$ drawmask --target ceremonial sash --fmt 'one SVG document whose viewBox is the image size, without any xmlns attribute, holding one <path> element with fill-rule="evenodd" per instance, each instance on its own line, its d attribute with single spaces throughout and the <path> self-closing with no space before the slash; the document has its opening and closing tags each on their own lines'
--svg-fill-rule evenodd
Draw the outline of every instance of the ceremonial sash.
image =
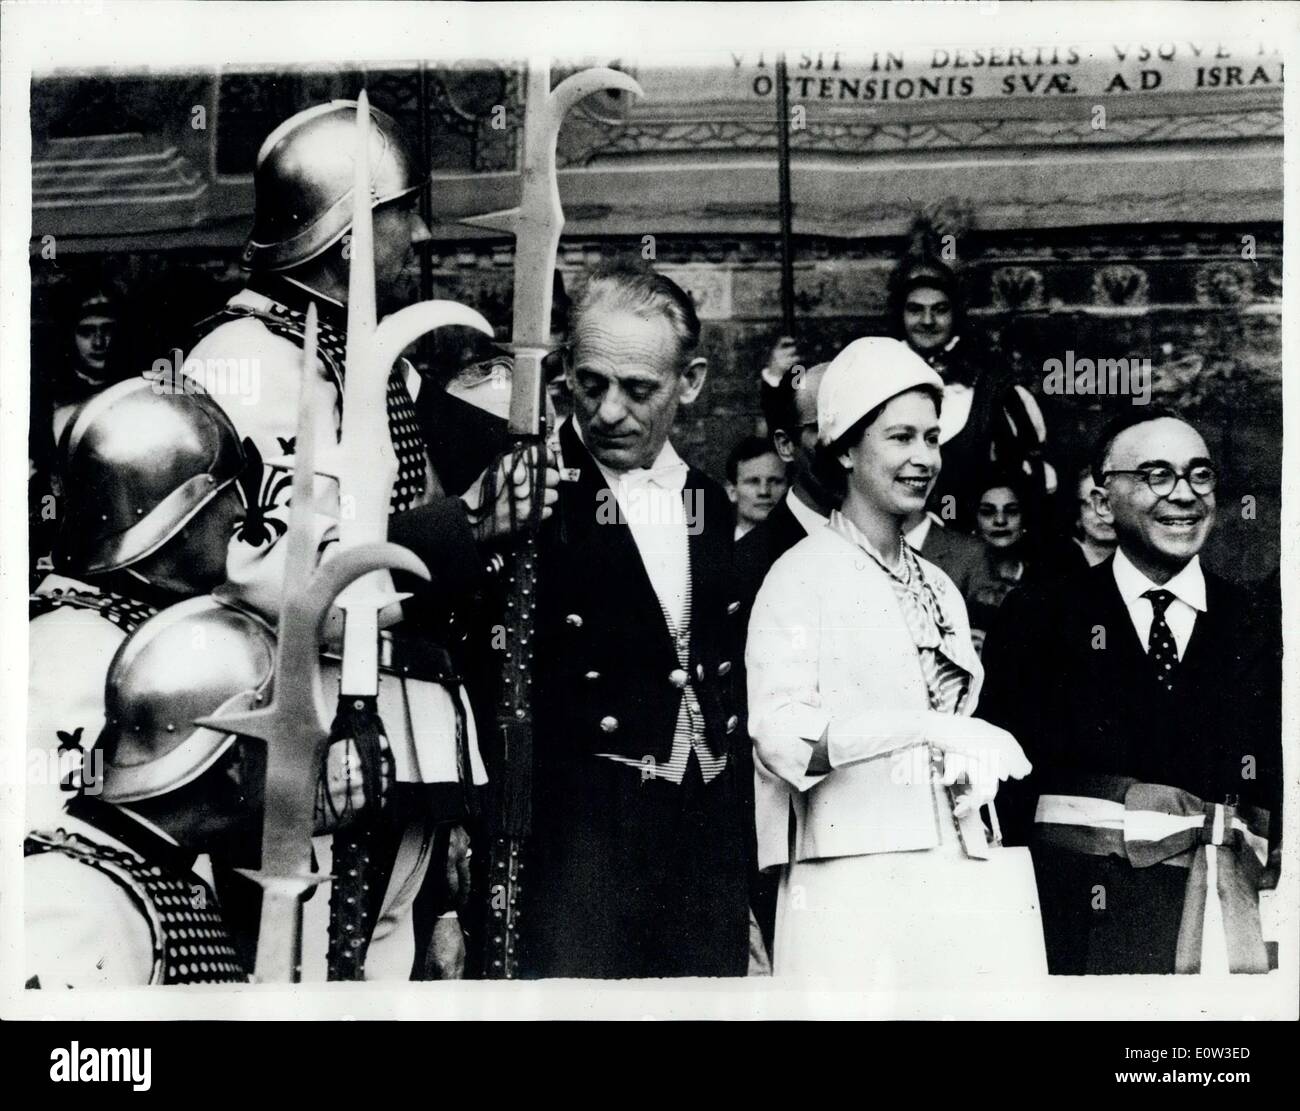
<svg viewBox="0 0 1300 1111">
<path fill-rule="evenodd" d="M 1171 786 L 1141 783 L 1131 778 L 1104 776 L 1090 779 L 1086 795 L 1043 794 L 1039 799 L 1035 816 L 1036 842 L 1090 855 L 1120 857 L 1139 870 L 1160 863 L 1189 869 L 1174 964 L 1177 973 L 1223 970 L 1260 974 L 1270 970 L 1270 954 L 1263 938 L 1259 907 L 1260 880 L 1268 860 L 1269 813 L 1265 810 L 1226 803 L 1208 803 L 1190 793 Z"/>
</svg>

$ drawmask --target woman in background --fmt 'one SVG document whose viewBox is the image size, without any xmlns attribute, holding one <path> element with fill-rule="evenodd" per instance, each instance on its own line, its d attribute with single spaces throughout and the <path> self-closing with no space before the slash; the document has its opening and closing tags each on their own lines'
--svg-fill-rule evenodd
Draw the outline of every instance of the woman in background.
<svg viewBox="0 0 1300 1111">
<path fill-rule="evenodd" d="M 970 603 L 969 613 L 976 649 L 981 650 L 986 631 L 991 627 L 1004 600 L 1025 578 L 1035 561 L 1030 552 L 1029 502 L 1024 491 L 1024 483 L 1015 475 L 998 474 L 987 478 L 980 485 L 974 515 L 978 537 L 983 546 L 983 557 L 972 577 L 967 597 Z"/>
</svg>

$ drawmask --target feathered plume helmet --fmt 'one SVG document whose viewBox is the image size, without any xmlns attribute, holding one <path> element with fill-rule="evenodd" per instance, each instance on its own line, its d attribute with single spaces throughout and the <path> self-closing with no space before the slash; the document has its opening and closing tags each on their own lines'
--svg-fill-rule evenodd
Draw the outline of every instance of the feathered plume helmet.
<svg viewBox="0 0 1300 1111">
<path fill-rule="evenodd" d="M 948 295 L 953 304 L 955 328 L 959 334 L 964 328 L 964 292 L 957 267 L 961 246 L 971 226 L 970 212 L 953 200 L 923 208 L 912 222 L 903 255 L 889 282 L 889 312 L 891 324 L 898 338 L 903 338 L 902 311 L 907 295 L 913 290 L 922 287 L 940 289 Z"/>
</svg>

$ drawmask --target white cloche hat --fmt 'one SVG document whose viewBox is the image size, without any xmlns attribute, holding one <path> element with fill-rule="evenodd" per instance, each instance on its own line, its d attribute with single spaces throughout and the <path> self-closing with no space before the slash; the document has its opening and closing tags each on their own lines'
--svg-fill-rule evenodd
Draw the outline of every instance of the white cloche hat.
<svg viewBox="0 0 1300 1111">
<path fill-rule="evenodd" d="M 830 362 L 820 387 L 817 402 L 818 432 L 820 441 L 827 445 L 833 444 L 857 422 L 873 409 L 900 394 L 919 387 L 930 387 L 942 392 L 944 380 L 904 342 L 887 337 L 864 337 L 852 341 Z"/>
</svg>

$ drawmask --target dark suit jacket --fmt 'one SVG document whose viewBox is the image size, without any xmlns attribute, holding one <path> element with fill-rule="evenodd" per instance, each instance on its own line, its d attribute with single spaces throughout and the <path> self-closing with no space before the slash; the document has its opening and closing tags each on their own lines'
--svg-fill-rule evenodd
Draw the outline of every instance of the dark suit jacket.
<svg viewBox="0 0 1300 1111">
<path fill-rule="evenodd" d="M 563 467 L 577 472 L 576 480 L 561 482 L 559 504 L 541 532 L 534 686 L 535 756 L 534 824 L 525 900 L 531 951 L 527 975 L 738 975 L 745 969 L 747 859 L 742 788 L 750 767 L 736 694 L 738 602 L 733 575 L 733 529 L 730 503 L 721 487 L 692 467 L 684 489 L 691 568 L 691 620 L 687 664 L 702 712 L 706 745 L 715 753 L 728 753 L 729 767 L 706 787 L 695 777 L 680 786 L 642 778 L 635 768 L 619 768 L 594 754 L 607 753 L 664 766 L 670 759 L 681 696 L 682 663 L 629 525 L 613 514 L 613 493 L 570 422 L 559 429 Z M 678 845 L 675 831 L 698 821 L 699 832 Z M 636 845 L 662 846 L 644 861 Z"/>
<path fill-rule="evenodd" d="M 559 504 L 542 531 L 537 643 L 536 716 L 539 738 L 571 755 L 610 752 L 640 761 L 648 756 L 663 764 L 669 757 L 680 694 L 671 677 L 679 667 L 676 649 L 628 524 L 608 519 L 614 495 L 569 421 L 559 431 L 564 467 L 579 472 L 576 481 L 561 483 Z M 688 529 L 692 580 L 692 614 L 689 664 L 705 721 L 707 743 L 714 752 L 735 751 L 741 736 L 736 706 L 733 650 L 740 608 L 733 578 L 733 547 L 730 504 L 721 486 L 691 467 L 683 494 L 688 510 L 698 510 L 700 527 Z"/>
<path fill-rule="evenodd" d="M 1281 759 L 1276 701 L 1278 657 L 1252 617 L 1246 593 L 1206 570 L 1207 610 L 1199 615 L 1170 694 L 1160 687 L 1114 581 L 1110 559 L 1072 579 L 1021 588 L 1006 601 L 984 647 L 986 681 L 976 714 L 1009 730 L 1021 743 L 1034 766 L 1031 776 L 999 793 L 998 806 L 1007 840 L 1028 841 L 1036 799 L 1041 793 L 1086 794 L 1088 776 L 1121 776 L 1184 789 L 1211 803 L 1230 797 L 1271 811 L 1273 841 L 1280 831 Z M 1056 972 L 1172 972 L 1186 871 L 1163 864 L 1139 870 L 1115 858 L 1081 855 L 1034 847 L 1051 971 Z M 1095 906 L 1100 887 L 1105 907 Z"/>
<path fill-rule="evenodd" d="M 756 595 L 767 573 L 777 559 L 807 535 L 802 524 L 789 508 L 786 498 L 782 498 L 765 519 L 739 540 L 736 545 L 736 572 L 737 592 L 741 601 L 746 623 Z"/>
</svg>

